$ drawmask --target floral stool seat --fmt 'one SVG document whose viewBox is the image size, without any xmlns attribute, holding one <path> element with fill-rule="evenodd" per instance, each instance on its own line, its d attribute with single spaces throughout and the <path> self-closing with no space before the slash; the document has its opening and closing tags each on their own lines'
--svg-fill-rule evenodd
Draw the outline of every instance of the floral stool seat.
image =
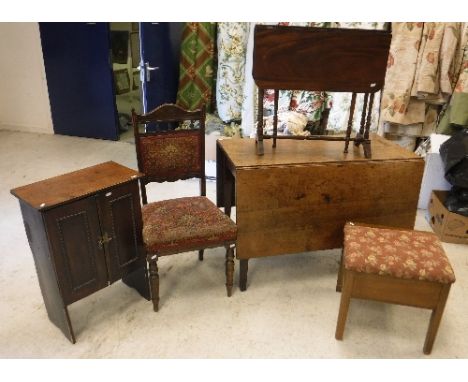
<svg viewBox="0 0 468 382">
<path fill-rule="evenodd" d="M 423 350 L 425 354 L 430 354 L 435 339 L 451 285 L 455 280 L 454 272 L 438 238 L 434 233 L 390 228 L 365 226 L 351 223 L 346 223 L 344 230 L 344 244 L 341 264 L 336 291 L 342 291 L 338 320 L 335 337 L 340 341 L 343 337 L 345 324 L 350 301 L 352 297 L 431 309 L 432 314 Z"/>
</svg>

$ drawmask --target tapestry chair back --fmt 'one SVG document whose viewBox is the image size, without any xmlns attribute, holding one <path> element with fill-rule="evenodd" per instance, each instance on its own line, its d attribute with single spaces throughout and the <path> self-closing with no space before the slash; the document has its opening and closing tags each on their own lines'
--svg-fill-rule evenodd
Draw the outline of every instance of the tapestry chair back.
<svg viewBox="0 0 468 382">
<path fill-rule="evenodd" d="M 356 146 L 363 145 L 366 159 L 371 157 L 369 133 L 372 107 L 375 93 L 383 88 L 391 36 L 391 32 L 370 30 L 300 27 L 256 25 L 254 33 L 253 73 L 254 80 L 259 89 L 257 124 L 257 154 L 263 155 L 263 140 L 272 138 L 274 148 L 278 139 L 301 139 L 345 141 L 345 154 L 348 150 L 349 142 L 353 140 Z M 279 90 L 292 90 L 351 92 L 352 94 L 346 137 L 320 135 L 300 136 L 277 136 L 278 118 L 278 100 Z M 275 94 L 274 103 L 273 133 L 268 135 L 263 132 L 263 97 L 266 89 L 274 89 Z M 351 137 L 352 125 L 357 93 L 364 93 L 364 102 L 359 131 L 355 137 Z"/>
<path fill-rule="evenodd" d="M 175 104 L 164 104 L 146 114 L 138 115 L 132 109 L 132 122 L 134 131 L 138 165 L 139 171 L 146 175 L 141 180 L 142 196 L 143 204 L 147 204 L 146 189 L 146 184 L 153 182 L 175 181 L 192 178 L 200 178 L 200 192 L 202 196 L 206 196 L 205 161 L 205 107 L 194 111 L 188 111 Z M 176 128 L 172 130 L 160 131 L 148 131 L 147 126 L 154 126 L 160 124 Z"/>
</svg>

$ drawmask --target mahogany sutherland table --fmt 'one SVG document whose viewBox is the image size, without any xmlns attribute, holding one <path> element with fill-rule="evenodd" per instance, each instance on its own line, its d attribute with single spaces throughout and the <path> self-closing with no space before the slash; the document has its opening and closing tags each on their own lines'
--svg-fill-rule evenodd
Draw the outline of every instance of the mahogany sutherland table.
<svg viewBox="0 0 468 382">
<path fill-rule="evenodd" d="M 413 229 L 415 220 L 420 186 L 424 165 L 424 160 L 411 152 L 374 134 L 372 138 L 373 152 L 372 159 L 368 159 L 355 147 L 347 153 L 343 153 L 342 143 L 334 141 L 318 141 L 284 140 L 277 149 L 265 144 L 265 153 L 262 157 L 256 154 L 255 139 L 225 139 L 217 141 L 217 205 L 224 208 L 229 216 L 232 205 L 236 204 L 236 221 L 238 228 L 236 256 L 240 261 L 240 290 L 246 290 L 247 282 L 248 259 L 269 256 L 342 247 L 344 223 L 350 221 Z"/>
<path fill-rule="evenodd" d="M 108 162 L 48 179 L 11 190 L 11 193 L 19 199 L 27 237 L 34 259 L 40 287 L 49 318 L 64 334 L 74 344 L 75 338 L 67 306 L 121 279 L 128 285 L 134 288 L 145 298 L 149 299 L 146 259 L 142 236 L 142 223 L 138 180 L 143 174 L 113 162 Z"/>
</svg>

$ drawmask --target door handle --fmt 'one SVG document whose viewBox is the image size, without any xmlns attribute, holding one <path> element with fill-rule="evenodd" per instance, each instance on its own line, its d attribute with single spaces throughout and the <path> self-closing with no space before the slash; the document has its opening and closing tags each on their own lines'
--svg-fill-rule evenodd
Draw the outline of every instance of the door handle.
<svg viewBox="0 0 468 382">
<path fill-rule="evenodd" d="M 150 80 L 151 74 L 150 76 L 151 71 L 159 70 L 159 68 L 158 66 L 154 67 L 149 66 L 149 62 L 144 62 L 146 63 L 141 62 L 137 69 L 140 70 L 140 79 L 143 83 L 145 79 L 144 77 L 146 76 L 146 81 L 149 82 Z M 144 66 L 145 71 L 142 71 L 142 69 Z"/>
<path fill-rule="evenodd" d="M 145 63 L 146 73 L 146 79 L 149 83 L 150 79 L 150 75 L 151 71 L 159 70 L 159 67 L 151 67 L 148 62 Z"/>
<path fill-rule="evenodd" d="M 98 245 L 99 249 L 103 249 L 104 244 L 106 244 L 112 240 L 112 236 L 108 236 L 107 232 L 105 232 L 103 236 L 98 241 Z"/>
</svg>

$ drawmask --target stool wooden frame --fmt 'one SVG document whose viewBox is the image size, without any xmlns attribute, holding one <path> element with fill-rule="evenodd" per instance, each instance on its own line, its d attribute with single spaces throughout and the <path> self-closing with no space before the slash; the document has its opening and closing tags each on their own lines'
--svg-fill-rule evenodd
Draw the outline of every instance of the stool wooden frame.
<svg viewBox="0 0 468 382">
<path fill-rule="evenodd" d="M 341 293 L 341 298 L 335 336 L 336 340 L 342 340 L 351 298 L 355 298 L 429 309 L 433 310 L 427 332 L 423 349 L 424 354 L 430 354 L 434 343 L 449 293 L 452 284 L 444 284 L 436 282 L 403 279 L 387 276 L 351 271 L 344 268 L 344 255 L 342 254 L 341 261 L 336 290 Z"/>
</svg>

